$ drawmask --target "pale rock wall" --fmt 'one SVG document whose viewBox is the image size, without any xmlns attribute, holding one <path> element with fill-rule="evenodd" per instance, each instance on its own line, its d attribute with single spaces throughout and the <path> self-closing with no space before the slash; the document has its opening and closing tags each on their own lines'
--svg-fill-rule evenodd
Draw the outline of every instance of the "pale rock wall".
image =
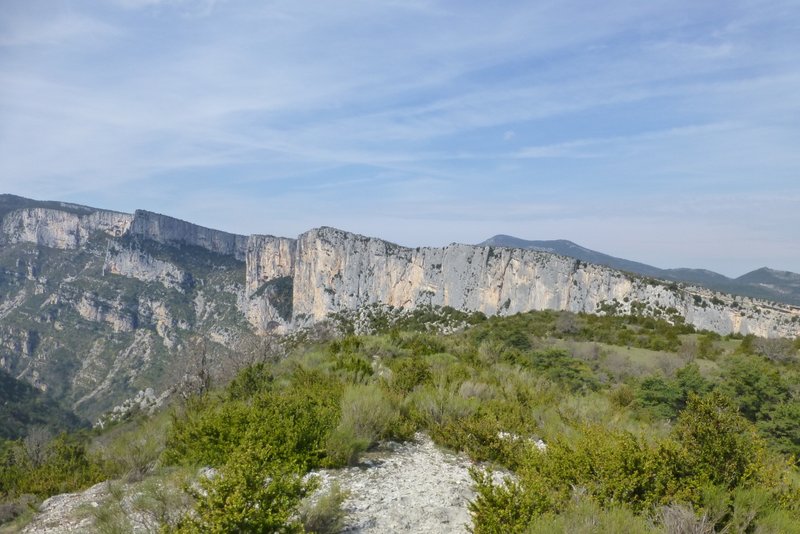
<svg viewBox="0 0 800 534">
<path fill-rule="evenodd" d="M 74 307 L 81 317 L 88 321 L 106 323 L 110 325 L 114 332 L 129 332 L 134 330 L 137 325 L 137 318 L 135 314 L 118 303 L 108 301 L 101 299 L 90 293 L 86 293 L 81 295 L 80 299 L 72 303 Z"/>
<path fill-rule="evenodd" d="M 130 230 L 131 235 L 141 237 L 165 244 L 185 244 L 200 247 L 218 254 L 232 256 L 240 260 L 245 260 L 248 237 L 202 227 L 179 219 L 142 210 L 136 210 Z"/>
<path fill-rule="evenodd" d="M 761 336 L 796 336 L 800 327 L 800 310 L 791 306 L 773 305 L 752 299 L 736 298 L 698 288 L 679 289 L 669 284 L 636 277 L 611 269 L 544 252 L 519 249 L 454 245 L 442 248 L 412 249 L 330 228 L 318 228 L 298 237 L 294 274 L 293 313 L 297 322 L 319 321 L 329 313 L 379 302 L 395 306 L 412 307 L 427 304 L 452 307 L 462 310 L 507 315 L 525 311 L 549 309 L 593 313 L 602 312 L 602 305 L 616 304 L 620 313 L 631 313 L 633 302 L 646 305 L 644 312 L 656 316 L 669 316 L 666 310 L 673 309 L 690 324 L 725 334 L 733 332 L 752 333 Z"/>
<path fill-rule="evenodd" d="M 266 282 L 279 278 L 293 276 L 296 246 L 296 240 L 285 238 L 263 235 L 251 235 L 248 239 L 246 253 L 246 287 L 248 295 L 257 291 L 260 286 Z"/>
<path fill-rule="evenodd" d="M 105 264 L 106 272 L 133 278 L 147 282 L 157 282 L 168 288 L 172 288 L 183 292 L 184 288 L 192 282 L 191 276 L 173 264 L 157 259 L 142 251 L 131 248 L 114 248 L 110 249 Z"/>
<path fill-rule="evenodd" d="M 28 242 L 60 249 L 78 249 L 98 230 L 112 237 L 131 235 L 166 244 L 188 244 L 245 261 L 245 293 L 237 296 L 239 308 L 256 330 L 263 332 L 321 320 L 329 313 L 376 303 L 408 308 L 424 305 L 451 306 L 460 310 L 506 315 L 524 311 L 549 309 L 596 313 L 612 302 L 620 313 L 639 313 L 643 310 L 630 307 L 635 303 L 645 303 L 644 313 L 662 317 L 665 309 L 672 309 L 692 325 L 724 334 L 732 332 L 751 333 L 761 336 L 797 336 L 800 329 L 800 308 L 716 293 L 700 288 L 684 288 L 629 275 L 615 270 L 540 251 L 454 244 L 443 248 L 407 248 L 380 240 L 323 227 L 302 234 L 297 240 L 263 235 L 242 236 L 205 228 L 181 220 L 140 210 L 133 215 L 100 210 L 82 213 L 44 208 L 24 208 L 7 213 L 0 223 L 0 243 Z M 192 281 L 179 267 L 137 251 L 111 248 L 106 266 L 107 271 L 179 289 Z M 281 317 L 270 292 L 258 292 L 265 283 L 291 277 L 291 320 Z M 131 328 L 127 316 L 104 315 L 105 309 L 84 298 L 78 309 L 85 318 L 110 323 L 117 331 Z M 163 318 L 161 336 L 168 340 L 169 321 Z M 13 306 L 12 300 L 0 304 L 0 316 Z"/>
<path fill-rule="evenodd" d="M 128 214 L 106 211 L 97 211 L 86 214 L 79 214 L 46 208 L 26 208 L 7 213 L 0 224 L 0 242 L 11 243 L 26 242 L 58 249 L 75 249 L 85 242 L 94 232 L 101 231 L 113 236 L 120 236 L 127 232 L 134 217 Z"/>
</svg>

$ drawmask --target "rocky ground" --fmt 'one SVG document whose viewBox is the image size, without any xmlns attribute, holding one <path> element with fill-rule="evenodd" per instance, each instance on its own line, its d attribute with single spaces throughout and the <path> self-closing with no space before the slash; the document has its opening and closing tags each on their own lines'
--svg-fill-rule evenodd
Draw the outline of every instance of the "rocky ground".
<svg viewBox="0 0 800 534">
<path fill-rule="evenodd" d="M 93 516 L 90 512 L 91 509 L 96 508 L 108 497 L 108 482 L 102 482 L 82 492 L 57 495 L 46 500 L 40 507 L 40 511 L 35 517 L 21 532 L 25 534 L 42 534 L 85 533 L 93 531 Z"/>
<path fill-rule="evenodd" d="M 411 532 L 416 533 L 466 533 L 471 522 L 467 504 L 473 497 L 472 482 L 468 472 L 470 461 L 464 456 L 440 451 L 426 435 L 418 434 L 414 442 L 385 444 L 376 451 L 367 454 L 359 466 L 343 469 L 318 472 L 322 482 L 320 490 L 324 492 L 335 480 L 348 495 L 342 506 L 347 514 L 343 533 L 361 533 Z"/>
<path fill-rule="evenodd" d="M 468 469 L 471 464 L 467 457 L 442 451 L 425 435 L 419 433 L 411 443 L 386 443 L 365 455 L 359 465 L 344 469 L 319 471 L 314 474 L 320 478 L 320 492 L 324 492 L 336 481 L 348 495 L 343 504 L 346 515 L 344 532 L 364 534 L 394 532 L 425 533 L 467 533 L 471 522 L 467 504 L 474 496 Z M 22 532 L 28 534 L 84 533 L 96 531 L 94 521 L 97 514 L 91 512 L 109 498 L 109 483 L 101 483 L 83 492 L 55 496 L 43 502 L 40 512 Z M 131 526 L 135 532 L 150 532 L 153 526 L 133 521 Z"/>
</svg>

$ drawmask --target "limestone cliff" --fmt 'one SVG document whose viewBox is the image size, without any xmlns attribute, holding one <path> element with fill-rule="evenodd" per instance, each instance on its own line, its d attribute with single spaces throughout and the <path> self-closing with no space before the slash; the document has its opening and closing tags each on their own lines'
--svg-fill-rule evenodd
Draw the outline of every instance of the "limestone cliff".
<svg viewBox="0 0 800 534">
<path fill-rule="evenodd" d="M 4 216 L 0 225 L 0 244 L 29 243 L 59 249 L 75 249 L 85 243 L 93 233 L 99 231 L 112 236 L 119 236 L 128 232 L 134 217 L 128 214 L 100 210 L 84 214 L 47 208 L 27 208 L 13 211 Z"/>
<path fill-rule="evenodd" d="M 18 379 L 24 379 L 90 416 L 147 387 L 159 388 L 176 383 L 198 353 L 213 352 L 220 367 L 250 335 L 289 331 L 324 319 L 330 313 L 380 303 L 408 310 L 422 305 L 449 306 L 459 310 L 504 315 L 531 310 L 550 309 L 592 313 L 642 314 L 686 323 L 717 332 L 796 337 L 800 331 L 800 308 L 714 292 L 707 289 L 654 280 L 546 252 L 513 248 L 453 244 L 442 248 L 409 248 L 331 228 L 312 229 L 295 239 L 262 235 L 242 236 L 201 227 L 180 220 L 143 211 L 131 215 L 54 202 L 40 202 L 0 195 L 0 367 Z"/>
<path fill-rule="evenodd" d="M 276 279 L 293 276 L 296 247 L 296 240 L 292 239 L 262 235 L 253 235 L 248 238 L 246 253 L 246 286 L 249 294 L 256 292 L 263 284 Z"/>
<path fill-rule="evenodd" d="M 131 235 L 153 240 L 162 244 L 185 245 L 197 246 L 218 254 L 233 256 L 239 260 L 243 260 L 246 256 L 248 237 L 207 228 L 174 218 L 142 210 L 137 210 L 134 215 L 130 231 Z"/>
<path fill-rule="evenodd" d="M 667 318 L 681 316 L 690 324 L 724 334 L 735 332 L 765 336 L 796 336 L 800 330 L 800 309 L 712 292 L 701 288 L 685 287 L 631 275 L 605 267 L 589 264 L 559 255 L 539 251 L 454 244 L 443 248 L 408 248 L 330 228 L 319 228 L 299 236 L 295 264 L 293 310 L 295 318 L 319 320 L 331 312 L 378 302 L 401 307 L 412 307 L 424 304 L 448 306 L 461 310 L 506 315 L 524 311 L 550 309 L 592 313 L 642 313 Z"/>
</svg>

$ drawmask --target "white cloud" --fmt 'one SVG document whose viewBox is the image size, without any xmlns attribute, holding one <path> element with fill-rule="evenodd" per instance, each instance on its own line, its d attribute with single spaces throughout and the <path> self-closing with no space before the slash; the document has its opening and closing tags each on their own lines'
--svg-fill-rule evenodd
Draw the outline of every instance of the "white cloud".
<svg viewBox="0 0 800 534">
<path fill-rule="evenodd" d="M 796 189 L 798 123 L 792 119 L 800 103 L 800 59 L 791 35 L 792 4 L 732 3 L 725 11 L 690 2 L 610 2 L 601 10 L 587 10 L 584 2 L 522 2 L 505 4 L 347 0 L 332 2 L 206 2 L 183 0 L 122 0 L 100 7 L 89 1 L 38 3 L 12 0 L 13 8 L 0 14 L 0 159 L 0 187 L 37 196 L 79 198 L 86 195 L 151 188 L 152 197 L 173 195 L 197 177 L 193 199 L 203 207 L 220 200 L 214 215 L 240 230 L 259 218 L 246 208 L 225 216 L 232 204 L 256 205 L 275 190 L 281 201 L 267 201 L 277 214 L 295 213 L 296 226 L 327 217 L 360 227 L 357 216 L 409 243 L 441 222 L 437 235 L 460 235 L 496 224 L 520 229 L 534 221 L 542 232 L 556 231 L 545 219 L 597 225 L 606 205 L 621 211 L 617 196 L 658 215 L 659 199 L 641 200 L 649 187 L 657 195 L 669 190 L 723 189 L 740 195 L 752 191 L 757 180 L 788 198 Z M 760 207 L 764 222 L 800 225 L 793 210 L 780 202 L 772 214 Z M 745 231 L 747 223 L 725 211 L 715 213 L 736 233 Z M 339 189 L 348 191 L 357 207 L 340 210 Z M 687 210 L 684 231 L 703 220 L 697 210 Z M 393 229 L 388 220 L 425 220 Z M 598 216 L 580 219 L 571 204 Z M 786 231 L 775 226 L 775 241 L 785 240 Z M 235 186 L 248 193 L 224 193 Z M 190 219 L 190 203 L 180 215 Z M 650 226 L 665 225 L 666 215 Z M 523 237 L 560 237 L 535 233 Z M 52 16 L 41 16 L 53 4 Z"/>
</svg>

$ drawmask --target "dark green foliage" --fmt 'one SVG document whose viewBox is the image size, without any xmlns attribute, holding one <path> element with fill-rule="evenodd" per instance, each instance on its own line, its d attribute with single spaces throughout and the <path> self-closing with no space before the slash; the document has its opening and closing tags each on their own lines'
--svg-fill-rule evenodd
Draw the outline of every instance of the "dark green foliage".
<svg viewBox="0 0 800 534">
<path fill-rule="evenodd" d="M 252 397 L 261 392 L 269 391 L 272 387 L 274 378 L 271 367 L 264 363 L 257 363 L 242 370 L 231 382 L 226 389 L 230 400 L 245 399 Z"/>
<path fill-rule="evenodd" d="M 352 383 L 361 383 L 374 374 L 371 364 L 362 356 L 346 353 L 337 355 L 334 364 L 334 370 L 341 372 L 347 382 Z"/>
<path fill-rule="evenodd" d="M 690 394 L 703 394 L 709 391 L 712 386 L 700 373 L 699 368 L 696 364 L 690 364 L 676 371 L 676 379 L 667 379 L 660 376 L 651 376 L 641 381 L 636 392 L 636 405 L 656 418 L 667 419 L 674 419 L 680 411 L 684 409 Z"/>
<path fill-rule="evenodd" d="M 304 482 L 301 475 L 304 471 L 302 467 L 291 462 L 276 462 L 269 445 L 256 442 L 232 451 L 226 464 L 212 478 L 201 481 L 202 492 L 195 492 L 196 503 L 194 516 L 187 516 L 178 526 L 176 533 L 213 533 L 224 534 L 233 532 L 288 533 L 303 531 L 301 524 L 292 516 L 301 500 L 314 487 L 312 482 Z"/>
<path fill-rule="evenodd" d="M 424 356 L 439 353 L 445 351 L 445 347 L 437 337 L 429 334 L 415 333 L 401 342 L 401 347 L 408 349 L 416 356 Z"/>
<path fill-rule="evenodd" d="M 775 450 L 795 457 L 796 461 L 800 461 L 800 401 L 792 400 L 773 407 L 768 411 L 765 418 L 757 423 L 758 428 L 762 431 Z"/>
<path fill-rule="evenodd" d="M 752 421 L 766 419 L 769 411 L 775 406 L 789 399 L 789 388 L 779 370 L 761 358 L 750 356 L 734 356 L 728 361 L 719 390 L 735 401 L 743 415 Z"/>
<path fill-rule="evenodd" d="M 687 408 L 681 413 L 674 430 L 674 436 L 688 454 L 694 473 L 704 480 L 716 485 L 731 488 L 739 486 L 747 482 L 758 480 L 759 471 L 762 467 L 765 444 L 758 435 L 754 426 L 738 414 L 736 409 L 730 400 L 715 392 L 704 397 L 693 395 L 689 398 Z"/>
<path fill-rule="evenodd" d="M 665 379 L 659 376 L 654 376 L 644 379 L 639 385 L 636 392 L 636 402 L 639 407 L 653 415 L 655 417 L 663 419 L 673 419 L 677 414 L 681 407 L 683 396 L 681 391 L 675 381 Z"/>
<path fill-rule="evenodd" d="M 630 433 L 613 432 L 598 426 L 586 427 L 576 439 L 560 439 L 550 443 L 546 452 L 531 451 L 518 472 L 520 482 L 497 485 L 478 472 L 473 472 L 479 496 L 472 506 L 477 532 L 523 532 L 538 515 L 558 513 L 566 507 L 575 488 L 580 488 L 602 507 L 623 503 L 640 514 L 673 501 L 703 506 L 704 488 L 713 486 L 725 490 L 754 487 L 770 493 L 775 501 L 781 500 L 781 483 L 764 460 L 764 442 L 756 434 L 755 428 L 737 413 L 730 402 L 716 393 L 702 397 L 691 395 L 671 436 L 651 444 Z"/>
<path fill-rule="evenodd" d="M 0 439 L 15 439 L 23 437 L 35 426 L 45 426 L 54 431 L 71 430 L 88 426 L 88 422 L 83 420 L 73 413 L 65 409 L 44 393 L 27 383 L 15 379 L 6 372 L 0 368 Z"/>
<path fill-rule="evenodd" d="M 63 433 L 51 439 L 45 433 L 12 443 L 6 443 L 0 453 L 0 494 L 11 497 L 29 494 L 44 497 L 86 487 L 100 481 L 104 475 L 99 459 L 91 457 L 87 451 L 87 436 L 80 434 L 71 434 Z"/>
<path fill-rule="evenodd" d="M 513 427 L 498 420 L 491 409 L 480 409 L 476 413 L 463 419 L 449 420 L 440 425 L 433 425 L 429 432 L 435 441 L 456 450 L 462 450 L 468 453 L 470 457 L 477 461 L 490 462 L 510 468 L 517 468 L 521 460 L 532 445 L 527 438 L 530 432 L 522 432 L 518 435 L 505 430 Z"/>
<path fill-rule="evenodd" d="M 363 343 L 360 338 L 353 336 L 347 336 L 340 342 L 335 340 L 330 343 L 328 347 L 328 351 L 333 358 L 334 363 L 333 369 L 341 374 L 348 383 L 361 383 L 373 374 L 372 366 L 365 356 L 359 353 Z"/>
<path fill-rule="evenodd" d="M 432 376 L 430 364 L 420 357 L 411 357 L 397 360 L 391 364 L 393 373 L 392 377 L 391 386 L 393 390 L 401 394 L 408 394 L 418 386 L 430 382 Z"/>
<path fill-rule="evenodd" d="M 592 341 L 624 346 L 633 346 L 655 350 L 677 350 L 681 344 L 679 335 L 694 332 L 694 328 L 681 322 L 670 316 L 672 323 L 665 320 L 635 315 L 610 315 L 574 314 L 567 312 L 542 311 L 524 313 L 502 318 L 492 318 L 472 330 L 471 334 L 477 341 L 490 340 L 497 340 L 524 351 L 530 348 L 530 338 L 551 336 L 582 341 Z"/>
<path fill-rule="evenodd" d="M 201 399 L 188 406 L 184 416 L 175 419 L 167 443 L 166 461 L 195 465 L 222 466 L 232 451 L 240 447 L 251 447 L 257 444 L 269 452 L 270 461 L 290 461 L 300 466 L 309 467 L 321 465 L 324 459 L 324 444 L 328 433 L 338 422 L 341 385 L 319 373 L 307 372 L 298 367 L 287 385 L 259 392 L 249 399 L 224 401 Z"/>
<path fill-rule="evenodd" d="M 528 354 L 520 361 L 525 365 L 536 371 L 555 383 L 563 385 L 573 391 L 593 390 L 598 388 L 599 384 L 590 368 L 584 363 L 570 356 L 566 351 L 559 349 L 551 349 L 543 351 L 535 351 Z"/>
</svg>

